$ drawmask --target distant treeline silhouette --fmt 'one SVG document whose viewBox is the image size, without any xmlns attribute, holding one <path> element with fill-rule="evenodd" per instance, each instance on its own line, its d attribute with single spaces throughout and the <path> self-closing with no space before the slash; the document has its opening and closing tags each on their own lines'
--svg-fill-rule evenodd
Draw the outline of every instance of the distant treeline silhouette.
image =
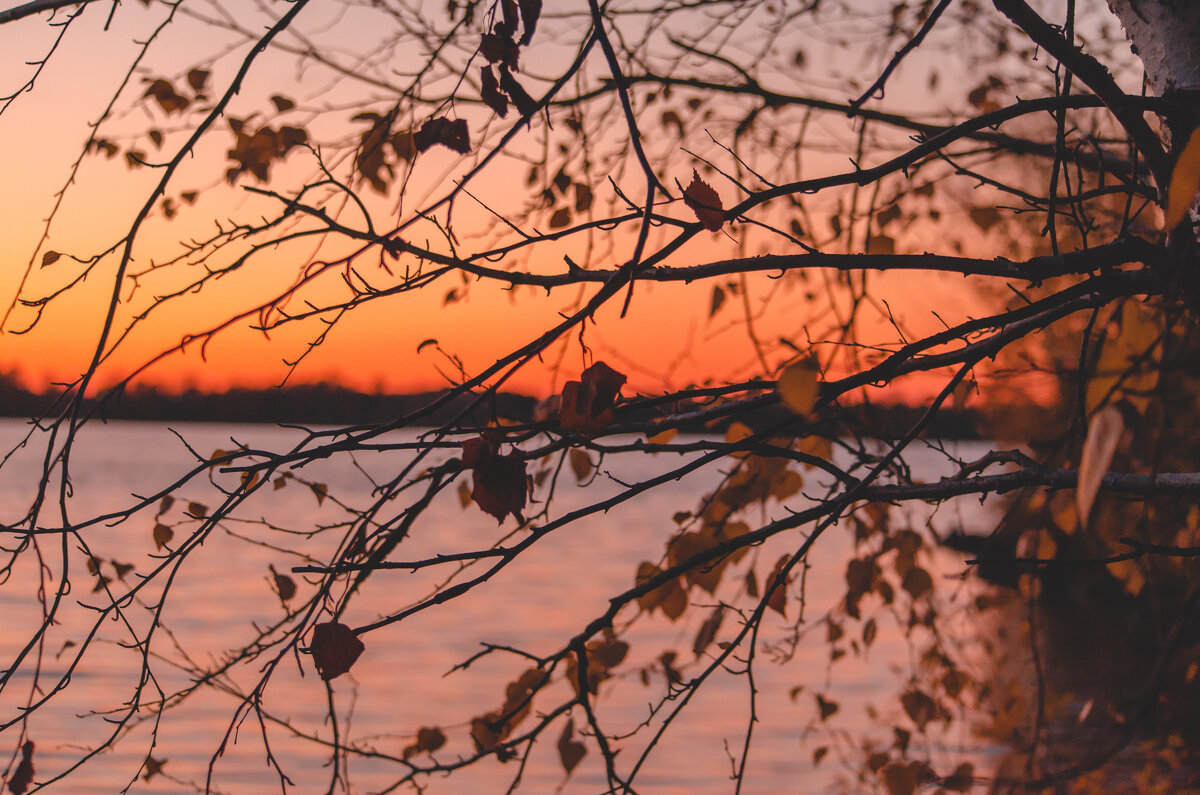
<svg viewBox="0 0 1200 795">
<path fill-rule="evenodd" d="M 438 391 L 404 394 L 365 393 L 326 383 L 315 383 L 263 389 L 234 388 L 220 393 L 189 389 L 178 393 L 145 385 L 129 391 L 103 405 L 97 415 L 106 420 L 183 421 L 317 425 L 376 423 L 397 419 L 418 411 L 444 394 Z M 60 395 L 60 388 L 53 387 L 38 393 L 23 388 L 15 374 L 0 372 L 0 416 L 24 418 L 39 417 L 48 411 Z M 508 392 L 489 396 L 461 418 L 464 425 L 487 425 L 496 416 L 515 422 L 531 421 L 538 399 Z M 888 436 L 901 436 L 926 412 L 923 405 L 873 404 L 860 406 L 858 411 L 865 427 L 884 428 Z M 980 416 L 975 410 L 941 410 L 926 435 L 946 439 L 979 439 Z M 424 427 L 437 427 L 464 413 L 473 397 L 461 394 L 414 424 Z M 738 419 L 755 427 L 767 427 L 784 409 L 774 406 L 738 415 Z M 620 411 L 619 420 L 629 421 L 651 419 L 657 409 Z M 694 432 L 723 430 L 725 422 L 715 426 L 699 425 L 685 429 Z"/>
</svg>

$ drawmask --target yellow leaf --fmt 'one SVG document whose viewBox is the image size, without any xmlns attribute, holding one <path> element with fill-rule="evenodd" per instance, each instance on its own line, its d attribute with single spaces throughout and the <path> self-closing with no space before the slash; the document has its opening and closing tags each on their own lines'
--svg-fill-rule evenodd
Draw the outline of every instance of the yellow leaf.
<svg viewBox="0 0 1200 795">
<path fill-rule="evenodd" d="M 461 507 L 465 509 L 471 504 L 472 500 L 471 494 L 472 490 L 470 485 L 466 480 L 462 480 L 459 484 L 457 492 Z"/>
<path fill-rule="evenodd" d="M 654 444 L 665 444 L 671 441 L 677 434 L 677 429 L 673 428 L 668 428 L 660 432 L 647 437 L 647 442 Z"/>
<path fill-rule="evenodd" d="M 1081 523 L 1086 522 L 1103 477 L 1107 472 L 1118 443 L 1124 430 L 1124 422 L 1120 410 L 1110 405 L 1102 409 L 1092 417 L 1081 455 L 1076 493 L 1076 505 Z"/>
<path fill-rule="evenodd" d="M 735 444 L 753 435 L 753 431 L 749 426 L 737 421 L 733 421 L 727 428 L 725 437 L 725 441 L 730 444 Z M 748 451 L 737 452 L 730 454 L 736 457 L 743 458 L 750 454 Z"/>
<path fill-rule="evenodd" d="M 1164 226 L 1165 230 L 1171 231 L 1182 222 L 1200 190 L 1200 129 L 1193 131 L 1187 143 L 1183 149 L 1172 171 L 1168 192 Z"/>
<path fill-rule="evenodd" d="M 806 416 L 811 412 L 817 400 L 819 387 L 818 377 L 819 373 L 816 363 L 811 357 L 805 357 L 786 366 L 780 374 L 777 383 L 777 390 L 781 401 L 794 413 L 800 416 Z"/>
</svg>

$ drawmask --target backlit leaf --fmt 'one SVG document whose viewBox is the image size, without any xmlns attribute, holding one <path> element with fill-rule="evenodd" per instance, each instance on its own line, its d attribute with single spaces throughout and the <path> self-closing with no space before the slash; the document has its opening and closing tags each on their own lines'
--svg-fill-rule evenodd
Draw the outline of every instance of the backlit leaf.
<svg viewBox="0 0 1200 795">
<path fill-rule="evenodd" d="M 777 381 L 777 389 L 781 402 L 795 414 L 799 416 L 807 416 L 812 410 L 817 400 L 819 392 L 819 372 L 816 362 L 810 357 L 806 356 L 786 366 L 781 372 Z"/>
<path fill-rule="evenodd" d="M 41 267 L 47 267 L 55 263 L 61 258 L 61 254 L 53 251 L 46 251 L 43 255 L 41 263 Z"/>
<path fill-rule="evenodd" d="M 1174 166 L 1169 184 L 1164 226 L 1167 231 L 1171 231 L 1183 221 L 1193 203 L 1200 188 L 1200 128 L 1193 131 Z"/>
<path fill-rule="evenodd" d="M 587 479 L 592 473 L 595 467 L 588 454 L 585 450 L 578 448 L 572 448 L 569 452 L 569 462 L 577 481 L 581 483 Z"/>
<path fill-rule="evenodd" d="M 203 518 L 207 516 L 208 511 L 208 507 L 201 503 L 193 501 L 188 503 L 187 512 L 189 514 L 195 518 Z"/>
<path fill-rule="evenodd" d="M 700 628 L 693 644 L 693 651 L 697 658 L 703 655 L 708 646 L 714 641 L 723 619 L 723 606 L 718 606 Z"/>
<path fill-rule="evenodd" d="M 464 466 L 473 470 L 473 486 L 471 497 L 481 509 L 501 522 L 510 514 L 519 517 L 525 506 L 529 488 L 524 457 L 519 449 L 505 455 L 499 454 L 499 443 L 488 435 L 465 441 L 462 446 L 462 459 Z"/>
<path fill-rule="evenodd" d="M 348 672 L 364 650 L 364 645 L 354 632 L 346 625 L 334 622 L 326 622 L 314 626 L 310 649 L 320 677 L 326 682 Z"/>
<path fill-rule="evenodd" d="M 1101 482 L 1109 467 L 1124 429 L 1124 422 L 1121 412 L 1116 406 L 1109 405 L 1094 414 L 1089 423 L 1087 436 L 1082 448 L 1076 493 L 1076 505 L 1080 522 L 1086 523 Z"/>
</svg>

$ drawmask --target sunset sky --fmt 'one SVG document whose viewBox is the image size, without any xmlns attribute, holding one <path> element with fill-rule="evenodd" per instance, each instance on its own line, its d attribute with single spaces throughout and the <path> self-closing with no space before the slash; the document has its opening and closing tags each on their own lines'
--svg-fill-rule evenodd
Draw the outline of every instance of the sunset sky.
<svg viewBox="0 0 1200 795">
<path fill-rule="evenodd" d="M 0 300 L 11 303 L 28 262 L 34 264 L 20 298 L 42 298 L 83 274 L 85 259 L 119 243 L 159 172 L 127 168 L 123 157 L 86 156 L 44 243 L 39 242 L 47 218 L 87 135 L 88 120 L 98 118 L 137 51 L 132 41 L 151 30 L 152 17 L 123 7 L 114 32 L 101 36 L 104 14 L 95 9 L 78 20 L 31 92 L 20 95 L 0 117 L 0 147 L 6 152 L 4 182 L 11 188 L 0 195 L 4 242 L 0 250 Z M 540 334 L 597 287 L 505 291 L 489 284 L 466 284 L 453 273 L 421 291 L 367 303 L 346 314 L 290 376 L 293 382 L 329 381 L 362 390 L 412 391 L 443 386 L 460 374 L 436 346 L 417 347 L 432 338 L 471 375 Z M 624 319 L 618 301 L 605 308 L 583 333 L 590 355 L 629 374 L 631 388 L 650 392 L 709 380 L 728 383 L 764 373 L 744 321 L 743 299 L 729 291 L 722 309 L 710 318 L 713 282 L 694 285 L 639 284 Z M 260 184 L 245 174 L 233 188 L 222 179 L 232 135 L 220 121 L 167 187 L 181 213 L 168 221 L 157 208 L 139 232 L 131 270 L 145 275 L 123 286 L 117 332 L 158 296 L 204 274 L 200 263 L 177 269 L 174 277 L 147 267 L 180 254 L 180 242 L 212 235 L 215 223 L 231 217 L 254 220 L 258 208 L 279 206 L 243 190 Z M 122 378 L 167 348 L 289 288 L 308 263 L 347 253 L 337 242 L 308 240 L 258 252 L 243 271 L 212 282 L 156 311 L 118 347 L 101 370 L 101 384 Z M 30 307 L 16 306 L 0 338 L 0 370 L 15 370 L 29 387 L 75 379 L 88 365 L 98 338 L 118 258 L 109 253 L 88 276 L 52 302 L 30 334 L 16 334 L 36 317 Z M 325 326 L 310 321 L 263 336 L 244 321 L 214 337 L 202 358 L 198 343 L 158 361 L 136 380 L 169 388 L 267 387 L 279 383 Z M 861 315 L 865 342 L 894 345 L 900 338 L 884 314 L 892 310 L 907 334 L 920 334 L 983 312 L 987 304 L 977 287 L 957 276 L 872 275 L 879 304 Z M 135 103 L 152 75 L 181 74 L 203 54 L 220 50 L 220 38 L 168 33 L 157 61 L 136 73 L 116 116 L 100 134 L 122 146 L 147 149 L 147 160 L 166 160 L 185 138 L 194 116 L 166 116 L 150 100 Z M 800 346 L 837 324 L 827 311 L 821 273 L 782 284 L 760 275 L 748 281 L 755 336 L 779 351 L 778 337 Z M 577 331 L 515 375 L 505 388 L 547 395 L 586 366 Z M 267 55 L 227 115 L 244 117 L 263 106 L 266 95 L 287 90 L 302 102 L 322 89 L 304 88 Z M 480 201 L 515 214 L 528 165 L 504 161 L 470 186 Z M 434 184 L 461 176 L 470 163 L 440 148 L 419 158 L 405 209 L 424 204 Z M 56 30 L 32 19 L 0 27 L 0 47 L 33 62 L 46 51 Z M 670 260 L 675 265 L 697 264 L 735 254 L 732 239 L 724 232 L 703 234 Z M 454 207 L 455 234 L 488 241 L 495 221 L 465 198 Z M 349 297 L 340 270 L 324 274 L 286 309 L 299 312 L 305 299 L 324 305 Z M 314 159 L 297 151 L 269 187 L 281 190 L 314 174 Z M 609 268 L 626 258 L 634 246 L 631 227 L 592 242 L 611 251 L 598 265 Z M 239 64 L 244 47 L 209 64 L 218 93 Z M 352 139 L 363 125 L 335 127 L 314 115 L 313 128 L 321 140 Z M 356 270 L 376 285 L 394 284 L 373 254 L 356 262 Z M 936 250 L 937 238 L 912 229 L 897 242 L 915 251 Z M 846 155 L 825 153 L 812 158 L 816 171 L 831 173 L 848 168 Z M 536 270 L 561 271 L 563 249 L 538 249 Z M 384 224 L 395 212 L 396 194 L 380 198 L 364 188 Z M 917 400 L 937 383 L 900 383 L 898 396 Z M 687 183 L 692 168 L 682 153 L 666 180 Z M 167 140 L 159 154 L 144 139 L 148 129 L 163 129 Z M 607 207 L 614 194 L 605 184 L 596 184 L 597 206 Z M 678 202 L 665 211 L 690 222 L 689 210 Z M 199 193 L 195 205 L 187 208 L 177 197 L 188 190 Z M 735 190 L 717 178 L 713 182 L 729 203 Z M 43 269 L 38 266 L 47 251 L 64 255 Z M 6 94 L 28 75 L 7 75 Z M 895 105 L 902 108 L 906 95 L 898 90 Z M 771 367 L 785 360 L 773 353 Z"/>
</svg>

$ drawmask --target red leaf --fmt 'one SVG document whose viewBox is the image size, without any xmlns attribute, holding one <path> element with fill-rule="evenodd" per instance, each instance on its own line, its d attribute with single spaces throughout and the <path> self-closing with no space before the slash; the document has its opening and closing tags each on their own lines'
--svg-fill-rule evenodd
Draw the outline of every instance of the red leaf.
<svg viewBox="0 0 1200 795">
<path fill-rule="evenodd" d="M 22 747 L 22 758 L 11 778 L 9 779 L 8 786 L 12 795 L 24 795 L 33 780 L 34 768 L 32 762 L 32 756 L 35 744 L 31 741 L 26 741 Z"/>
<path fill-rule="evenodd" d="M 348 671 L 364 650 L 365 646 L 348 626 L 334 622 L 315 624 L 310 649 L 320 677 L 325 681 L 331 680 Z"/>
<path fill-rule="evenodd" d="M 719 231 L 724 221 L 724 210 L 719 196 L 716 191 L 699 177 L 698 173 L 694 169 L 693 174 L 693 180 L 685 190 L 683 196 L 686 203 L 693 211 L 705 229 L 712 231 Z"/>
<path fill-rule="evenodd" d="M 597 362 L 582 373 L 580 381 L 568 381 L 563 388 L 559 416 L 562 429 L 594 434 L 612 423 L 612 409 L 621 387 L 626 381 L 626 376 L 612 369 L 602 362 Z"/>
<path fill-rule="evenodd" d="M 473 470 L 473 486 L 471 497 L 482 510 L 495 517 L 502 523 L 509 513 L 520 519 L 520 515 L 525 506 L 529 486 L 523 454 L 518 449 L 507 455 L 499 454 L 499 442 L 485 435 L 463 442 L 462 462 L 464 466 Z"/>
<path fill-rule="evenodd" d="M 440 144 L 462 154 L 469 154 L 470 148 L 468 126 L 466 120 L 462 119 L 452 120 L 445 118 L 434 118 L 424 123 L 421 128 L 414 136 L 414 142 L 418 151 L 423 152 L 435 145 Z"/>
<path fill-rule="evenodd" d="M 491 66 L 481 68 L 481 98 L 498 116 L 505 117 L 508 111 L 508 99 L 500 90 L 496 77 Z"/>
</svg>

